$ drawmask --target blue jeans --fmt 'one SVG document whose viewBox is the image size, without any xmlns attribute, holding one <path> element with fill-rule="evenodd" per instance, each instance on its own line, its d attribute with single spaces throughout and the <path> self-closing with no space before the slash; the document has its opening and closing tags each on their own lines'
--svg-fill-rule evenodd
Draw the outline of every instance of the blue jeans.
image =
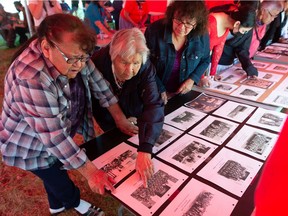
<svg viewBox="0 0 288 216">
<path fill-rule="evenodd" d="M 58 160 L 53 166 L 47 169 L 30 171 L 34 174 L 40 178 L 43 182 L 46 192 L 47 192 L 49 204 L 51 209 L 56 209 L 64 207 L 67 209 L 73 208 L 78 206 L 80 202 L 80 193 L 79 189 L 75 185 L 69 177 L 67 171 L 60 168 L 64 165 Z"/>
</svg>

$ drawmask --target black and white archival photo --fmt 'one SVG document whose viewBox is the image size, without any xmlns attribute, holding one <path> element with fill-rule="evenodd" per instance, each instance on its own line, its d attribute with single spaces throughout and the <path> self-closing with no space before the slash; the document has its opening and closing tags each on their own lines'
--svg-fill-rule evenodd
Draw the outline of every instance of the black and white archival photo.
<svg viewBox="0 0 288 216">
<path fill-rule="evenodd" d="M 115 196 L 134 210 L 140 215 L 152 215 L 175 191 L 188 177 L 184 174 L 161 162 L 159 160 L 153 159 L 155 170 L 154 174 L 148 182 L 148 188 L 145 188 L 142 181 L 138 173 L 135 173 L 129 177 L 126 181 L 121 184 L 120 185 L 113 194 Z"/>
<path fill-rule="evenodd" d="M 157 156 L 178 167 L 186 171 L 191 173 L 194 170 L 203 162 L 207 159 L 211 153 L 217 148 L 217 146 L 198 138 L 192 136 L 187 134 L 183 136 L 157 155 Z"/>
<path fill-rule="evenodd" d="M 256 175 L 263 164 L 263 163 L 242 154 L 240 154 L 226 148 L 223 148 L 196 174 L 200 176 L 230 192 L 240 197 L 243 195 L 249 185 Z"/>
<path fill-rule="evenodd" d="M 215 216 L 219 215 L 224 216 L 230 216 L 233 210 L 237 203 L 237 200 L 195 179 L 191 179 L 188 184 L 184 187 L 176 197 L 159 216 L 166 216 L 170 215 L 177 216 Z"/>
</svg>

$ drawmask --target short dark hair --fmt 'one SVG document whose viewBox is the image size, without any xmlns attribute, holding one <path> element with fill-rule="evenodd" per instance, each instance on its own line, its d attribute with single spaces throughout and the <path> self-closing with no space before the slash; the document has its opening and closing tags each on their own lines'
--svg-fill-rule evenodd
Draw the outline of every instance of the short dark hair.
<svg viewBox="0 0 288 216">
<path fill-rule="evenodd" d="M 63 37 L 63 33 L 74 33 L 74 39 L 73 37 L 74 42 L 78 43 L 83 52 L 89 53 L 93 53 L 95 46 L 95 39 L 94 34 L 91 29 L 84 24 L 79 18 L 70 14 L 59 13 L 54 15 L 48 16 L 43 20 L 37 30 L 38 38 L 40 41 L 46 38 L 48 42 L 51 40 L 58 42 L 63 42 L 64 38 Z M 53 43 L 49 44 L 53 47 L 54 45 Z"/>
<path fill-rule="evenodd" d="M 77 17 L 70 14 L 59 13 L 54 15 L 48 16 L 43 20 L 37 30 L 37 33 L 34 35 L 19 48 L 15 53 L 12 58 L 11 64 L 28 46 L 31 42 L 37 39 L 41 42 L 42 40 L 46 39 L 52 47 L 56 46 L 50 41 L 52 40 L 56 42 L 60 42 L 64 41 L 63 34 L 66 33 L 74 33 L 74 37 L 73 39 L 75 43 L 79 44 L 81 50 L 91 55 L 95 48 L 96 40 L 94 36 L 94 32 L 88 27 Z"/>
<path fill-rule="evenodd" d="M 177 18 L 183 18 L 196 19 L 196 24 L 197 22 L 196 28 L 190 32 L 191 35 L 196 36 L 205 34 L 207 32 L 208 16 L 208 11 L 204 2 L 205 1 L 179 1 L 175 0 L 177 1 L 172 2 L 167 8 L 165 16 L 167 24 L 168 23 L 172 23 L 175 13 L 177 13 L 179 17 Z"/>
<path fill-rule="evenodd" d="M 22 3 L 19 1 L 14 1 L 14 5 L 15 7 L 18 6 L 23 7 Z"/>
<path fill-rule="evenodd" d="M 255 7 L 251 7 L 251 6 L 247 4 L 247 5 L 240 6 L 237 11 L 233 11 L 230 13 L 230 17 L 236 21 L 240 21 L 241 24 L 240 25 L 244 27 L 254 27 L 256 23 L 256 11 Z"/>
</svg>

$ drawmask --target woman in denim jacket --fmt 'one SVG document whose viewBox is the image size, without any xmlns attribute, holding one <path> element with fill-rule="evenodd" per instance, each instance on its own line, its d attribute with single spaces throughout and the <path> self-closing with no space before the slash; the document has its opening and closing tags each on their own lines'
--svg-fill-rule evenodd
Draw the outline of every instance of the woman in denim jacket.
<svg viewBox="0 0 288 216">
<path fill-rule="evenodd" d="M 208 11 L 207 10 L 204 3 L 200 1 L 175 1 L 169 5 L 166 11 L 166 17 L 153 23 L 146 29 L 145 34 L 147 45 L 151 53 L 151 60 L 156 67 L 157 75 L 157 83 L 163 100 L 166 103 L 171 96 L 175 94 L 185 94 L 190 91 L 195 83 L 198 84 L 202 75 L 207 68 L 210 62 L 209 38 L 207 30 Z"/>
</svg>

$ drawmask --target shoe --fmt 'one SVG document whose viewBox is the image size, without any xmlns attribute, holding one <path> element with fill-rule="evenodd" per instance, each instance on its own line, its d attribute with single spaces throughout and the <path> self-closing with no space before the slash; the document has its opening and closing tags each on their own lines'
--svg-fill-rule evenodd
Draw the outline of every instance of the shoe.
<svg viewBox="0 0 288 216">
<path fill-rule="evenodd" d="M 84 216 L 105 216 L 105 214 L 101 208 L 95 206 L 91 206 L 86 213 L 82 214 Z"/>
<path fill-rule="evenodd" d="M 65 209 L 64 207 L 60 207 L 62 208 L 54 209 L 49 208 L 50 214 L 51 215 L 55 216 L 63 212 Z"/>
</svg>

